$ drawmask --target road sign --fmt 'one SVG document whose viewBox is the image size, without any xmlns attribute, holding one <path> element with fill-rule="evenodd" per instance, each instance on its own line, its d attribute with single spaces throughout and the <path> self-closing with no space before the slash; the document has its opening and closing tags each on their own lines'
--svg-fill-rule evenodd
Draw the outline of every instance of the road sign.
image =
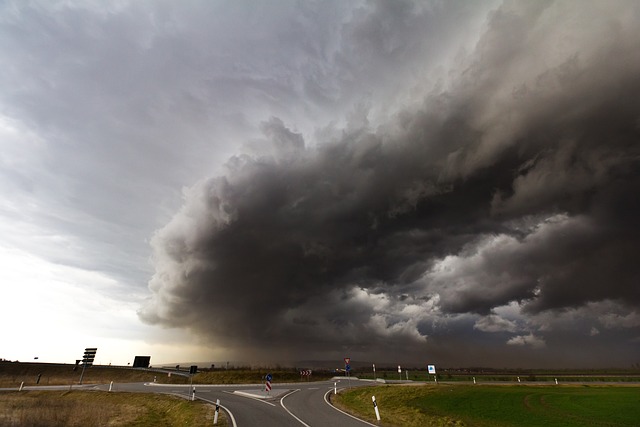
<svg viewBox="0 0 640 427">
<path fill-rule="evenodd" d="M 273 377 L 272 378 L 272 374 L 268 373 L 265 378 L 266 378 L 267 381 L 271 382 Z"/>
<path fill-rule="evenodd" d="M 82 361 L 84 365 L 88 365 L 90 366 L 93 364 L 97 350 L 97 348 L 86 348 L 83 357 Z"/>
<path fill-rule="evenodd" d="M 402 366 L 398 365 L 398 373 L 401 373 L 402 372 L 401 367 Z"/>
<path fill-rule="evenodd" d="M 428 373 L 431 374 L 436 374 L 436 370 L 435 365 L 428 365 Z"/>
<path fill-rule="evenodd" d="M 345 371 L 349 372 L 351 370 L 351 366 L 348 364 L 346 365 L 345 366 Z"/>
<path fill-rule="evenodd" d="M 301 376 L 310 376 L 312 372 L 311 370 L 301 370 L 300 373 Z"/>
<path fill-rule="evenodd" d="M 351 358 L 347 357 L 345 358 L 344 359 L 345 365 L 349 365 L 350 363 L 350 359 Z"/>
<path fill-rule="evenodd" d="M 85 371 L 86 366 L 92 366 L 94 361 L 97 350 L 97 348 L 85 348 L 85 350 L 82 361 L 83 363 L 83 369 L 80 377 L 79 384 L 82 384 L 82 382 Z M 76 366 L 77 364 L 79 362 L 76 362 Z"/>
<path fill-rule="evenodd" d="M 191 367 L 190 365 L 190 369 L 189 373 L 192 375 L 197 373 L 198 366 L 196 365 L 192 365 Z"/>
</svg>

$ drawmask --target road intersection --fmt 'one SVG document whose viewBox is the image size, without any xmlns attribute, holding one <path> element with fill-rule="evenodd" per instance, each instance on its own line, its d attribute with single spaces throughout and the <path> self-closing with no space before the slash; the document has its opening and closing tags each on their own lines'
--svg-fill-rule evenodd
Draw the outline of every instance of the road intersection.
<svg viewBox="0 0 640 427">
<path fill-rule="evenodd" d="M 72 386 L 74 390 L 95 390 L 117 392 L 159 393 L 175 395 L 188 399 L 195 398 L 214 405 L 220 399 L 220 407 L 227 413 L 228 425 L 236 427 L 250 427 L 254 426 L 267 427 L 311 427 L 333 425 L 348 427 L 361 427 L 374 425 L 354 417 L 334 407 L 330 402 L 330 397 L 336 389 L 339 391 L 348 387 L 358 387 L 371 384 L 371 381 L 359 380 L 352 377 L 349 382 L 346 377 L 329 381 L 279 384 L 273 382 L 272 389 L 268 394 L 264 389 L 264 384 L 234 385 L 188 385 L 149 383 L 126 383 Z M 68 390 L 71 386 L 25 386 L 23 390 Z"/>
</svg>

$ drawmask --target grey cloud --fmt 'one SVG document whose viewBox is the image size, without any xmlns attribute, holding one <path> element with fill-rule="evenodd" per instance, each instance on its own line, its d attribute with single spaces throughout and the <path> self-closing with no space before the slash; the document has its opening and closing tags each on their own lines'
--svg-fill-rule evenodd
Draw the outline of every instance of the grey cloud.
<svg viewBox="0 0 640 427">
<path fill-rule="evenodd" d="M 474 328 L 484 332 L 516 332 L 518 328 L 515 322 L 501 317 L 497 315 L 493 314 L 481 318 L 474 324 Z"/>
<path fill-rule="evenodd" d="M 556 323 L 534 329 L 536 322 L 548 314 L 614 300 L 614 314 L 637 308 L 640 300 L 636 285 L 640 273 L 634 258 L 640 242 L 637 236 L 639 148 L 638 110 L 640 63 L 635 15 L 621 12 L 627 8 L 637 11 L 637 4 L 621 2 L 604 11 L 594 2 L 580 8 L 581 23 L 573 20 L 574 9 L 565 4 L 507 2 L 489 16 L 486 31 L 473 51 L 452 70 L 450 86 L 426 93 L 421 108 L 408 107 L 373 129 L 350 126 L 334 139 L 311 146 L 283 120 L 274 118 L 261 126 L 270 151 L 232 157 L 226 173 L 200 182 L 186 193 L 183 208 L 153 238 L 155 274 L 150 283 L 152 298 L 139 314 L 147 322 L 189 328 L 213 341 L 267 357 L 321 355 L 345 346 L 360 354 L 392 355 L 384 346 L 385 338 L 404 348 L 432 349 L 430 341 L 444 342 L 438 324 L 460 331 L 463 322 L 472 334 L 499 329 L 516 334 L 500 344 L 506 357 L 524 346 L 541 350 L 537 360 L 547 363 L 564 348 Z M 470 322 L 465 313 L 495 316 L 496 310 L 515 302 L 521 309 L 523 331 L 493 316 Z M 400 27 L 415 18 L 413 8 L 388 11 L 371 9 Z M 367 40 L 387 55 L 397 49 L 384 30 Z M 369 27 L 367 14 L 353 19 L 353 38 Z M 456 361 L 454 347 L 441 355 Z M 614 22 L 614 32 L 603 21 Z"/>
</svg>

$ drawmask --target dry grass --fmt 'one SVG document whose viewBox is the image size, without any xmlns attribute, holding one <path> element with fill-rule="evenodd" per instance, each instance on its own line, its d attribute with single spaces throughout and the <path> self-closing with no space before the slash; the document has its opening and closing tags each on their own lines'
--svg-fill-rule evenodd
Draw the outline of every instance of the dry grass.
<svg viewBox="0 0 640 427">
<path fill-rule="evenodd" d="M 74 365 L 68 364 L 13 363 L 9 362 L 0 362 L 0 387 L 19 387 L 22 382 L 27 386 L 37 385 L 38 375 L 40 375 L 39 385 L 62 385 L 77 384 L 80 378 L 82 368 L 78 367 L 74 372 Z M 118 382 L 151 382 L 157 374 L 142 370 L 95 366 L 86 368 L 82 384 L 105 384 L 111 381 Z"/>
<path fill-rule="evenodd" d="M 41 391 L 7 392 L 0 394 L 0 426 L 31 426 L 35 427 L 80 426 L 185 426 L 213 426 L 214 407 L 199 401 L 191 402 L 177 397 L 165 395 L 132 393 L 115 393 L 80 391 L 65 392 Z M 225 414 L 221 410 L 218 425 L 227 426 Z"/>
<path fill-rule="evenodd" d="M 19 387 L 23 381 L 25 386 L 35 386 L 40 375 L 39 385 L 65 385 L 78 384 L 81 373 L 81 367 L 74 371 L 74 365 L 68 364 L 58 364 L 0 362 L 0 387 Z M 275 383 L 316 381 L 330 379 L 333 375 L 333 371 L 314 372 L 311 378 L 300 376 L 298 370 L 292 369 L 252 369 L 208 370 L 204 369 L 193 377 L 193 384 L 231 384 L 262 383 L 267 373 L 271 373 Z M 165 373 L 154 372 L 138 369 L 102 366 L 98 365 L 86 368 L 82 384 L 109 384 L 110 380 L 116 383 L 129 382 L 152 382 L 156 379 L 158 383 L 188 384 L 190 378 L 173 373 L 170 377 Z"/>
</svg>

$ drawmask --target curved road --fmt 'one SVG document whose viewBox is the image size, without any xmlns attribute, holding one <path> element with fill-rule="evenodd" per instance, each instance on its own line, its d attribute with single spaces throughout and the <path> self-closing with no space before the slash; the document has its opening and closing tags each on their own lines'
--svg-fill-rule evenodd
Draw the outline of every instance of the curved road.
<svg viewBox="0 0 640 427">
<path fill-rule="evenodd" d="M 362 427 L 374 425 L 344 413 L 331 405 L 328 401 L 328 395 L 334 393 L 334 381 L 304 383 L 274 384 L 270 395 L 265 394 L 263 384 L 245 385 L 193 385 L 196 391 L 195 398 L 214 404 L 220 398 L 221 409 L 227 410 L 229 425 L 240 427 L 260 426 L 265 427 L 303 426 L 310 427 L 336 425 L 347 427 Z M 169 385 L 149 383 L 113 384 L 112 391 L 145 392 L 173 394 L 189 398 L 190 385 Z M 357 387 L 372 383 L 351 378 L 350 387 Z M 99 389 L 105 391 L 109 390 L 109 385 L 86 386 L 87 389 Z M 349 385 L 344 378 L 338 381 L 338 391 Z"/>
</svg>

